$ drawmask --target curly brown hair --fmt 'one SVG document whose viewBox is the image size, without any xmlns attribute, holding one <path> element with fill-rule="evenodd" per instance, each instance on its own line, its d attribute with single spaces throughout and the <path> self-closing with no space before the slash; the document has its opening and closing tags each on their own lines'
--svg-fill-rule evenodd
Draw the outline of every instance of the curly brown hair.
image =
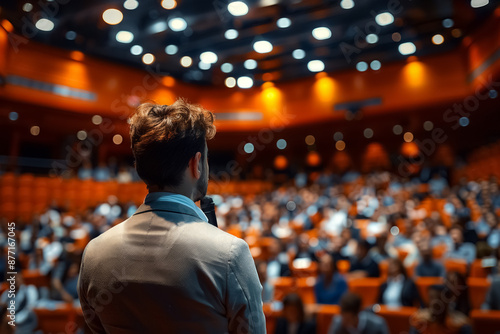
<svg viewBox="0 0 500 334">
<path fill-rule="evenodd" d="M 129 119 L 130 127 L 130 135 L 137 173 L 148 186 L 176 186 L 181 183 L 184 172 L 188 165 L 189 161 L 197 152 L 201 152 L 203 160 L 205 155 L 205 142 L 215 137 L 214 114 L 198 105 L 193 105 L 183 99 L 179 99 L 171 105 L 159 105 L 151 103 L 145 103 L 140 105 L 133 116 Z"/>
</svg>

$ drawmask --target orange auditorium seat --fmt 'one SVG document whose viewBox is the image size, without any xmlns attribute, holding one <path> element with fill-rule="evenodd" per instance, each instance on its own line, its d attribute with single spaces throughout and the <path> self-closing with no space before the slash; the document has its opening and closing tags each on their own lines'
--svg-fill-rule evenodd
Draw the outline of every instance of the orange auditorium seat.
<svg viewBox="0 0 500 334">
<path fill-rule="evenodd" d="M 330 326 L 333 319 L 336 315 L 340 314 L 340 307 L 337 305 L 319 305 L 316 317 L 317 328 L 316 333 L 321 334 L 327 334 Z"/>
<path fill-rule="evenodd" d="M 350 261 L 348 260 L 338 260 L 337 263 L 337 268 L 339 273 L 345 274 L 345 273 L 349 272 L 350 266 Z"/>
<path fill-rule="evenodd" d="M 356 293 L 360 295 L 362 299 L 362 308 L 367 307 L 373 304 L 377 303 L 378 296 L 381 283 L 381 278 L 359 278 L 353 279 L 348 281 L 348 286 L 350 291 Z"/>
<path fill-rule="evenodd" d="M 295 286 L 294 278 L 288 277 L 280 277 L 275 279 L 273 284 L 274 286 L 274 293 L 273 300 L 283 300 L 284 297 L 288 294 L 292 292 L 295 292 L 296 287 Z"/>
<path fill-rule="evenodd" d="M 447 250 L 447 246 L 444 244 L 439 244 L 435 246 L 434 246 L 432 250 L 432 255 L 434 259 L 439 259 L 443 257 Z"/>
<path fill-rule="evenodd" d="M 489 280 L 485 278 L 469 277 L 467 280 L 467 284 L 469 288 L 469 297 L 471 304 L 472 309 L 480 309 L 485 300 L 485 298 L 490 286 Z"/>
<path fill-rule="evenodd" d="M 417 286 L 420 295 L 425 304 L 429 304 L 428 290 L 430 286 L 439 284 L 443 284 L 444 281 L 442 277 L 419 277 L 414 281 Z"/>
<path fill-rule="evenodd" d="M 68 333 L 72 334 L 77 332 L 78 326 L 76 322 L 76 311 L 71 304 L 64 304 L 64 305 L 55 309 L 51 309 L 35 308 L 34 311 L 37 316 L 38 324 L 38 329 L 45 333 Z"/>
<path fill-rule="evenodd" d="M 472 310 L 470 315 L 472 323 L 473 331 L 474 333 L 487 334 L 493 334 L 498 332 L 500 328 L 500 311 Z"/>
<path fill-rule="evenodd" d="M 50 278 L 46 275 L 41 274 L 38 270 L 23 270 L 22 273 L 23 278 L 26 285 L 34 285 L 37 287 L 50 287 Z"/>
<path fill-rule="evenodd" d="M 389 328 L 389 333 L 406 333 L 409 331 L 410 323 L 410 318 L 418 309 L 414 307 L 410 307 L 390 308 L 384 305 L 380 305 L 379 307 L 375 307 L 374 311 L 380 316 L 385 319 Z"/>
<path fill-rule="evenodd" d="M 387 260 L 383 260 L 378 264 L 380 273 L 380 279 L 382 280 L 386 280 L 388 275 L 388 267 L 389 261 Z"/>
<path fill-rule="evenodd" d="M 467 276 L 468 266 L 467 262 L 465 260 L 459 259 L 445 259 L 443 263 L 444 266 L 446 270 L 446 272 L 450 272 L 455 271 L 460 273 L 465 276 Z"/>
<path fill-rule="evenodd" d="M 471 264 L 470 277 L 486 278 L 491 271 L 491 269 L 487 268 L 483 268 L 481 259 L 477 259 Z"/>
</svg>

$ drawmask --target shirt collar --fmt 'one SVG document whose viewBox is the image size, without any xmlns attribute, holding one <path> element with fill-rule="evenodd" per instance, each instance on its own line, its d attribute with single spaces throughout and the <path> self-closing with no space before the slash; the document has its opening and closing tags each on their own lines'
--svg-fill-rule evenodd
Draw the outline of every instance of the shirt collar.
<svg viewBox="0 0 500 334">
<path fill-rule="evenodd" d="M 183 195 L 174 193 L 166 192 L 152 192 L 147 195 L 145 199 L 144 203 L 152 206 L 155 204 L 159 204 L 163 202 L 168 202 L 177 204 L 186 207 L 190 209 L 203 221 L 208 222 L 208 219 L 203 211 L 197 206 L 195 204 L 191 199 Z"/>
</svg>

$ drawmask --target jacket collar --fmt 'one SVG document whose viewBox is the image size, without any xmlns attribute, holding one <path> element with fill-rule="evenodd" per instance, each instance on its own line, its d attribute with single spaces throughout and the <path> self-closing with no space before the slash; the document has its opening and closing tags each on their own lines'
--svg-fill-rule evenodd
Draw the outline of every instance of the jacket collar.
<svg viewBox="0 0 500 334">
<path fill-rule="evenodd" d="M 188 215 L 203 221 L 208 222 L 208 220 L 203 211 L 196 206 L 192 200 L 182 195 L 165 192 L 158 192 L 154 193 L 151 193 L 147 195 L 145 200 L 133 215 L 137 215 L 145 212 L 158 211 L 168 212 Z"/>
</svg>

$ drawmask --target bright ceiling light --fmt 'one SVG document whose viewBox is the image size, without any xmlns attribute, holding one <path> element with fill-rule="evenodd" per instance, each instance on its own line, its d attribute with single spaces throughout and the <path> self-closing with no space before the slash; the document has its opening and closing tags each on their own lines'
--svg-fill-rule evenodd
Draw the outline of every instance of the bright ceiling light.
<svg viewBox="0 0 500 334">
<path fill-rule="evenodd" d="M 232 77 L 229 77 L 225 79 L 225 84 L 228 88 L 232 88 L 236 86 L 236 79 Z"/>
<path fill-rule="evenodd" d="M 117 9 L 116 9 L 110 8 L 112 9 L 108 9 L 103 12 L 102 17 L 104 21 L 105 22 L 110 25 L 114 25 L 118 24 L 123 20 L 123 16 L 122 12 Z"/>
<path fill-rule="evenodd" d="M 235 29 L 227 29 L 224 35 L 226 39 L 231 40 L 236 39 L 238 36 L 239 35 L 237 30 Z"/>
<path fill-rule="evenodd" d="M 356 69 L 361 72 L 363 72 L 367 70 L 368 68 L 368 64 L 366 62 L 362 61 L 356 64 Z"/>
<path fill-rule="evenodd" d="M 129 10 L 133 10 L 137 8 L 139 4 L 138 1 L 134 0 L 126 0 L 123 5 L 125 9 Z"/>
<path fill-rule="evenodd" d="M 299 60 L 304 58 L 305 56 L 306 55 L 304 50 L 300 49 L 297 49 L 292 52 L 293 59 L 294 58 Z"/>
<path fill-rule="evenodd" d="M 188 67 L 192 65 L 192 58 L 188 56 L 183 56 L 180 61 L 181 65 L 184 67 Z"/>
<path fill-rule="evenodd" d="M 391 13 L 387 12 L 385 12 L 377 15 L 376 14 L 375 20 L 377 24 L 381 26 L 385 26 L 390 24 L 394 22 L 394 17 Z"/>
<path fill-rule="evenodd" d="M 485 6 L 489 4 L 489 0 L 471 0 L 471 7 L 474 8 L 479 8 Z"/>
<path fill-rule="evenodd" d="M 175 18 L 171 19 L 168 23 L 168 27 L 169 25 L 170 29 L 177 32 L 185 30 L 187 27 L 187 22 L 182 18 L 177 17 L 179 18 Z"/>
<path fill-rule="evenodd" d="M 325 27 L 317 27 L 319 28 L 315 28 L 312 32 L 313 37 L 318 40 L 324 40 L 329 39 L 332 35 L 331 31 L 329 28 Z"/>
<path fill-rule="evenodd" d="M 119 31 L 116 35 L 116 40 L 121 43 L 129 43 L 133 41 L 134 37 L 133 33 L 132 33 L 128 31 Z"/>
<path fill-rule="evenodd" d="M 22 8 L 24 10 L 22 11 L 29 12 L 33 9 L 33 5 L 30 3 L 28 2 L 24 4 Z"/>
<path fill-rule="evenodd" d="M 279 139 L 276 144 L 277 148 L 281 150 L 285 149 L 287 145 L 287 143 L 285 139 Z"/>
<path fill-rule="evenodd" d="M 148 65 L 152 64 L 155 60 L 155 59 L 154 55 L 150 53 L 147 53 L 143 55 L 142 60 L 144 64 Z"/>
<path fill-rule="evenodd" d="M 130 50 L 131 54 L 136 55 L 140 55 L 143 51 L 143 50 L 142 46 L 138 45 L 133 45 L 135 46 L 132 46 Z"/>
<path fill-rule="evenodd" d="M 325 66 L 323 62 L 319 60 L 311 60 L 313 61 L 309 61 L 307 65 L 308 69 L 312 72 L 320 72 L 324 70 L 325 68 Z"/>
<path fill-rule="evenodd" d="M 237 84 L 239 88 L 246 89 L 251 88 L 253 85 L 253 79 L 247 76 L 242 76 L 237 79 Z"/>
<path fill-rule="evenodd" d="M 247 14 L 249 9 L 248 8 L 248 7 L 244 2 L 240 1 L 235 1 L 228 4 L 228 11 L 234 16 L 242 16 Z"/>
<path fill-rule="evenodd" d="M 380 69 L 381 67 L 381 62 L 377 60 L 373 60 L 370 64 L 370 67 L 371 69 L 376 71 Z"/>
<path fill-rule="evenodd" d="M 355 4 L 354 1 L 350 0 L 343 0 L 340 2 L 340 6 L 344 9 L 349 9 L 353 8 Z"/>
<path fill-rule="evenodd" d="M 210 69 L 211 65 L 210 63 L 206 63 L 202 61 L 200 61 L 198 65 L 198 67 L 202 70 L 206 70 Z"/>
<path fill-rule="evenodd" d="M 225 63 L 221 65 L 221 71 L 225 73 L 231 73 L 229 72 L 233 71 L 233 65 L 229 63 Z"/>
<path fill-rule="evenodd" d="M 404 55 L 409 55 L 415 53 L 416 49 L 416 47 L 414 43 L 410 42 L 406 42 L 399 45 L 398 49 L 401 54 Z"/>
<path fill-rule="evenodd" d="M 282 28 L 287 28 L 291 26 L 291 20 L 288 18 L 285 17 L 278 19 L 277 24 L 278 27 L 284 29 Z"/>
<path fill-rule="evenodd" d="M 165 52 L 169 55 L 175 55 L 178 51 L 178 47 L 176 45 L 170 44 L 172 45 L 168 45 L 165 49 Z"/>
<path fill-rule="evenodd" d="M 366 41 L 370 44 L 374 44 L 378 42 L 379 39 L 377 35 L 375 34 L 368 34 L 366 37 Z"/>
<path fill-rule="evenodd" d="M 35 25 L 37 29 L 41 30 L 42 31 L 48 31 L 46 32 L 53 30 L 54 26 L 54 23 L 51 21 L 45 18 L 41 18 L 43 19 L 38 20 Z"/>
<path fill-rule="evenodd" d="M 271 43 L 267 41 L 263 40 L 262 41 L 258 41 L 253 44 L 253 47 L 256 52 L 261 53 L 268 53 L 272 51 L 273 47 Z"/>
<path fill-rule="evenodd" d="M 177 2 L 174 0 L 162 0 L 161 5 L 164 8 L 168 10 L 175 8 L 177 6 Z"/>
<path fill-rule="evenodd" d="M 253 70 L 253 69 L 257 68 L 257 62 L 253 59 L 249 59 L 244 62 L 244 67 L 249 70 Z"/>
<path fill-rule="evenodd" d="M 433 36 L 432 39 L 433 44 L 438 45 L 442 44 L 444 42 L 444 38 L 441 34 L 437 34 Z"/>
<path fill-rule="evenodd" d="M 214 52 L 208 51 L 204 52 L 200 55 L 200 60 L 205 63 L 209 64 L 216 63 L 218 59 L 217 55 Z"/>
</svg>

